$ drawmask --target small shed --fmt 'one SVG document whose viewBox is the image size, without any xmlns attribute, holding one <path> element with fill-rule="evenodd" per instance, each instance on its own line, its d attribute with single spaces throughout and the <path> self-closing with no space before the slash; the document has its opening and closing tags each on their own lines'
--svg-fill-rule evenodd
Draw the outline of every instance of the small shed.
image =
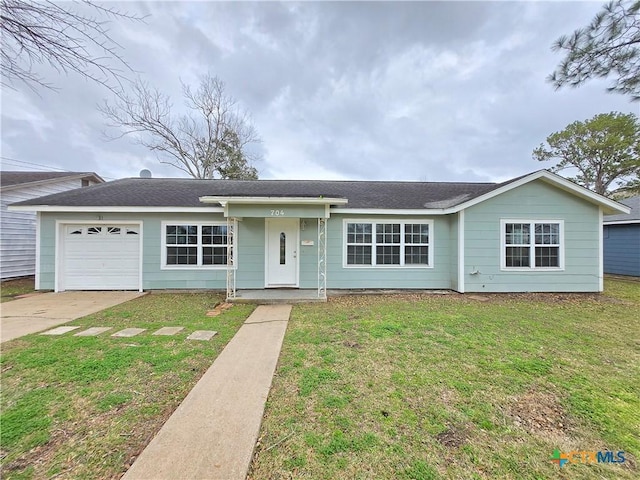
<svg viewBox="0 0 640 480">
<path fill-rule="evenodd" d="M 640 196 L 636 196 L 619 202 L 631 208 L 630 214 L 605 215 L 603 223 L 604 267 L 604 273 L 634 276 L 640 277 Z"/>
</svg>

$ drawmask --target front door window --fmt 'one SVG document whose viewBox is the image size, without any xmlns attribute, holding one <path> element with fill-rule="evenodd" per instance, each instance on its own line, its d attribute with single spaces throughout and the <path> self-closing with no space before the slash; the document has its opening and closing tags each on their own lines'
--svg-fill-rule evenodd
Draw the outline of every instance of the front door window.
<svg viewBox="0 0 640 480">
<path fill-rule="evenodd" d="M 286 263 L 286 233 L 281 231 L 280 236 L 280 265 L 285 265 Z"/>
</svg>

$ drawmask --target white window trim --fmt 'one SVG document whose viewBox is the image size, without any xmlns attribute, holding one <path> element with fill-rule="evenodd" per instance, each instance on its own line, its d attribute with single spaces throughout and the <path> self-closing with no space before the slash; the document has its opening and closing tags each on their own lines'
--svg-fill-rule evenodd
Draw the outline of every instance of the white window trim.
<svg viewBox="0 0 640 480">
<path fill-rule="evenodd" d="M 556 219 L 500 219 L 500 267 L 501 271 L 510 272 L 530 272 L 534 271 L 553 272 L 565 271 L 565 256 L 564 249 L 565 245 L 564 220 Z M 530 267 L 506 267 L 506 224 L 522 223 L 531 225 L 530 256 Z M 559 249 L 559 267 L 535 267 L 535 231 L 534 224 L 545 224 L 558 224 L 560 240 Z"/>
<path fill-rule="evenodd" d="M 172 221 L 161 221 L 161 248 L 160 252 L 161 266 L 161 270 L 227 270 L 228 264 L 214 265 L 202 265 L 202 247 L 211 246 L 201 244 L 202 237 L 201 232 L 203 226 L 227 226 L 227 221 L 193 221 L 177 219 Z M 187 244 L 177 246 L 192 247 L 197 247 L 197 260 L 198 264 L 194 265 L 167 265 L 166 248 L 173 245 L 167 245 L 166 240 L 166 226 L 180 226 L 184 225 L 197 226 L 198 238 L 198 243 L 189 245 Z M 234 234 L 234 240 L 233 247 L 235 252 L 234 257 L 235 262 L 233 268 L 237 269 L 238 265 L 237 248 L 237 222 L 233 222 Z"/>
<path fill-rule="evenodd" d="M 371 219 L 345 218 L 343 221 L 343 234 L 342 238 L 343 256 L 343 268 L 350 269 L 428 269 L 434 268 L 434 222 L 432 219 L 409 219 L 403 218 L 402 220 L 396 219 Z M 376 230 L 375 224 L 401 224 L 401 240 L 400 245 L 401 249 L 400 260 L 401 263 L 397 265 L 375 265 L 376 252 L 375 248 L 377 245 L 375 241 Z M 347 223 L 367 223 L 372 224 L 372 244 L 358 244 L 366 246 L 371 245 L 372 249 L 372 265 L 353 265 L 347 264 Z M 404 224 L 427 224 L 429 228 L 428 259 L 428 265 L 420 264 L 405 264 L 404 259 L 405 245 L 420 245 L 418 244 L 405 244 Z M 389 244 L 380 244 L 383 245 L 391 245 Z"/>
</svg>

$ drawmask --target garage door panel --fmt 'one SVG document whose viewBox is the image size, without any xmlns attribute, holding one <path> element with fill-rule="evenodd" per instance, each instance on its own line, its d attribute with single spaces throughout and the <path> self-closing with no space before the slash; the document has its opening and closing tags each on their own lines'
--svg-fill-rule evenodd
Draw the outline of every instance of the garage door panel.
<svg viewBox="0 0 640 480">
<path fill-rule="evenodd" d="M 129 282 L 123 281 L 123 278 L 119 276 L 111 276 L 111 277 L 102 275 L 98 276 L 92 276 L 90 275 L 83 278 L 75 277 L 71 277 L 65 286 L 66 290 L 138 290 L 138 283 L 136 279 L 135 283 L 129 280 Z"/>
<path fill-rule="evenodd" d="M 61 272 L 62 289 L 69 290 L 84 290 L 139 289 L 140 238 L 138 225 L 121 225 L 115 224 L 103 225 L 87 224 L 85 225 L 68 225 L 63 229 L 64 237 Z M 133 230 L 137 234 L 130 234 Z"/>
</svg>

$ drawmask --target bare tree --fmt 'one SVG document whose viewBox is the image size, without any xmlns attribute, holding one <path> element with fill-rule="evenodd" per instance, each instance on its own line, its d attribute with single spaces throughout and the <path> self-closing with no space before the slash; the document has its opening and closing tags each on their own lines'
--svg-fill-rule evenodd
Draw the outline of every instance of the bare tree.
<svg viewBox="0 0 640 480">
<path fill-rule="evenodd" d="M 223 178 L 257 179 L 257 171 L 250 164 L 257 159 L 248 150 L 249 145 L 260 141 L 247 113 L 241 110 L 234 99 L 225 92 L 225 85 L 219 78 L 206 75 L 200 79 L 200 84 L 196 90 L 182 83 L 183 95 L 188 112 L 177 116 L 172 113 L 172 105 L 169 97 L 140 80 L 135 83 L 131 94 L 119 95 L 113 103 L 105 101 L 99 108 L 108 121 L 110 126 L 120 129 L 121 133 L 109 138 L 116 139 L 128 135 L 133 137 L 135 142 L 163 155 L 158 157 L 160 162 L 174 166 L 193 177 L 202 179 Z"/>
<path fill-rule="evenodd" d="M 84 13 L 67 9 L 71 2 L 60 4 L 45 0 L 36 1 L 26 0 L 1 0 L 0 16 L 2 75 L 1 85 L 15 88 L 14 82 L 19 81 L 34 89 L 38 86 L 53 88 L 52 84 L 47 82 L 34 70 L 35 64 L 48 64 L 61 73 L 75 72 L 116 92 L 121 86 L 125 71 L 132 71 L 119 52 L 121 48 L 111 37 L 108 28 L 109 20 L 120 19 L 137 20 L 141 21 L 145 18 L 133 15 L 111 8 L 102 7 L 88 0 L 81 2 L 88 6 Z M 96 16 L 89 16 L 90 10 Z"/>
</svg>

